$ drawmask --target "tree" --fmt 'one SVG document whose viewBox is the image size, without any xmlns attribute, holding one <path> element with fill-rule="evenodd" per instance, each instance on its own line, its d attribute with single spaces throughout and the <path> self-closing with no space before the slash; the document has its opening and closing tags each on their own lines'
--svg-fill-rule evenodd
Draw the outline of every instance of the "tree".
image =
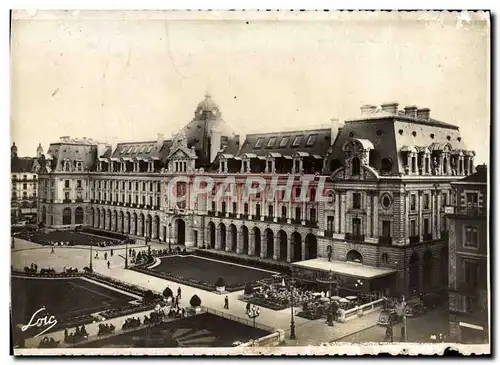
<svg viewBox="0 0 500 365">
<path fill-rule="evenodd" d="M 163 296 L 166 298 L 172 297 L 174 296 L 172 290 L 168 287 L 167 286 L 163 292 Z"/>
<path fill-rule="evenodd" d="M 226 283 L 225 284 L 225 280 L 221 277 L 219 277 L 216 282 L 215 285 L 217 287 L 224 287 Z"/>
<path fill-rule="evenodd" d="M 252 295 L 253 293 L 253 288 L 250 284 L 246 284 L 244 290 L 244 294 L 247 295 Z"/>
<path fill-rule="evenodd" d="M 197 295 L 193 295 L 190 300 L 190 305 L 193 307 L 197 307 L 201 306 L 201 300 Z"/>
<path fill-rule="evenodd" d="M 154 294 L 151 290 L 148 290 L 144 292 L 143 301 L 146 304 L 152 303 L 155 299 L 155 295 Z"/>
</svg>

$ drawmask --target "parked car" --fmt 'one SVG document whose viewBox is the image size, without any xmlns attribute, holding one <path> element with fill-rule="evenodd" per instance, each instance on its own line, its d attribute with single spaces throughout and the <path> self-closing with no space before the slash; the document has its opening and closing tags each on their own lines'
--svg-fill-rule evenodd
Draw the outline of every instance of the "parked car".
<svg viewBox="0 0 500 365">
<path fill-rule="evenodd" d="M 408 317 L 417 317 L 425 313 L 426 312 L 426 308 L 423 304 L 419 303 L 416 303 L 412 304 L 408 304 L 406 307 L 405 311 L 405 315 Z"/>
<path fill-rule="evenodd" d="M 394 310 L 382 310 L 379 316 L 379 318 L 377 324 L 379 325 L 386 326 L 390 324 L 392 321 L 393 325 L 395 323 L 401 322 L 402 316 L 397 314 Z"/>
</svg>

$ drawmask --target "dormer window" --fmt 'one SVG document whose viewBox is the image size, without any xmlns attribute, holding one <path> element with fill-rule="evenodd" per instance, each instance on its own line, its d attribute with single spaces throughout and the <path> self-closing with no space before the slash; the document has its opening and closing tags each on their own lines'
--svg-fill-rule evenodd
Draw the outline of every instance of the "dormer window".
<svg viewBox="0 0 500 365">
<path fill-rule="evenodd" d="M 288 137 L 283 137 L 280 142 L 279 147 L 281 148 L 286 147 L 288 143 L 290 138 L 287 136 Z"/>
<path fill-rule="evenodd" d="M 83 163 L 81 161 L 77 161 L 75 164 L 75 167 L 76 171 L 83 171 Z"/>
<path fill-rule="evenodd" d="M 69 161 L 64 161 L 64 171 L 71 171 L 71 162 Z"/>
<path fill-rule="evenodd" d="M 358 157 L 354 157 L 352 160 L 352 175 L 359 175 L 361 170 L 360 165 L 361 165 L 360 160 Z"/>
<path fill-rule="evenodd" d="M 130 146 L 127 151 L 127 153 L 132 153 L 133 147 L 134 146 Z"/>
<path fill-rule="evenodd" d="M 293 147 L 298 147 L 300 144 L 303 138 L 303 136 L 301 135 L 298 136 L 297 135 L 293 141 L 292 146 Z"/>
<path fill-rule="evenodd" d="M 315 142 L 316 142 L 317 136 L 315 133 L 314 135 L 310 135 L 307 140 L 306 143 L 306 147 L 310 147 L 314 146 Z"/>
<path fill-rule="evenodd" d="M 153 147 L 152 145 L 148 147 L 146 151 L 146 153 L 152 152 L 151 151 Z"/>
<path fill-rule="evenodd" d="M 256 142 L 254 148 L 255 149 L 261 148 L 263 143 L 263 138 L 259 138 Z"/>
<path fill-rule="evenodd" d="M 143 145 L 140 150 L 140 153 L 142 153 L 146 150 L 147 146 L 145 145 Z"/>
<path fill-rule="evenodd" d="M 266 148 L 270 148 L 274 147 L 275 144 L 277 139 L 276 137 L 271 137 L 268 142 L 266 146 Z"/>
<path fill-rule="evenodd" d="M 127 146 L 124 147 L 123 146 L 120 152 L 122 154 L 124 154 L 127 149 Z"/>
</svg>

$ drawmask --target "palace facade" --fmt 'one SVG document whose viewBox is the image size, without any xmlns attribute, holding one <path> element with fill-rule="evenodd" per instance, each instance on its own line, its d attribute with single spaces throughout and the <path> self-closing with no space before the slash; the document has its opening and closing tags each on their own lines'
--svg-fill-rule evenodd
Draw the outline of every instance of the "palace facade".
<svg viewBox="0 0 500 365">
<path fill-rule="evenodd" d="M 119 143 L 114 149 L 108 144 L 88 139 L 63 138 L 52 144 L 40 160 L 38 219 L 48 227 L 59 228 L 84 225 L 134 236 L 212 250 L 224 254 L 292 264 L 303 281 L 314 281 L 324 273 L 334 273 L 339 290 L 360 291 L 390 295 L 434 292 L 446 288 L 448 259 L 445 207 L 451 199 L 451 183 L 474 173 L 474 152 L 466 149 L 457 126 L 433 119 L 429 109 L 410 106 L 401 111 L 397 103 L 362 106 L 360 118 L 345 121 L 343 126 L 280 132 L 257 133 L 240 136 L 223 119 L 218 105 L 207 95 L 196 107 L 193 119 L 178 134 L 167 140 L 160 134 L 156 140 Z M 169 181 L 181 178 L 175 185 L 175 194 L 189 196 L 195 188 L 192 182 L 201 176 L 210 177 L 215 183 L 211 192 L 179 203 L 168 192 Z M 292 200 L 271 191 L 272 181 L 291 185 Z M 247 196 L 249 177 L 266 182 L 266 190 Z M 233 197 L 220 197 L 218 191 L 230 177 L 235 193 Z M 328 198 L 323 201 L 316 199 L 317 193 Z M 294 196 L 306 197 L 300 201 L 293 200 Z"/>
<path fill-rule="evenodd" d="M 449 226 L 449 315 L 450 333 L 454 341 L 458 343 L 489 343 L 489 317 L 488 258 L 488 232 L 487 219 L 488 215 L 487 184 L 487 169 L 485 165 L 477 166 L 477 172 L 458 181 L 452 183 L 453 192 L 451 205 L 447 208 Z"/>
</svg>

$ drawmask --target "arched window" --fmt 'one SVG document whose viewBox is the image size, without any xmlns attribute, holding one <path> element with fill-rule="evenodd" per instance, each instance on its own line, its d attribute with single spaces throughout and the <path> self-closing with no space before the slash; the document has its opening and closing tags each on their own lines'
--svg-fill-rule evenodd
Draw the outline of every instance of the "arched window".
<svg viewBox="0 0 500 365">
<path fill-rule="evenodd" d="M 352 160 L 352 175 L 359 175 L 360 173 L 360 168 L 361 170 L 360 164 L 361 166 L 360 160 L 358 157 L 354 157 Z"/>
<path fill-rule="evenodd" d="M 392 160 L 389 158 L 383 158 L 381 161 L 381 172 L 386 173 L 391 172 L 392 168 Z"/>
<path fill-rule="evenodd" d="M 387 253 L 383 253 L 381 257 L 381 260 L 383 264 L 388 264 L 389 262 L 389 255 Z"/>
<path fill-rule="evenodd" d="M 349 261 L 359 263 L 363 263 L 363 259 L 361 254 L 357 251 L 356 250 L 352 250 L 348 252 L 346 256 L 346 260 Z"/>
<path fill-rule="evenodd" d="M 72 214 L 71 209 L 68 207 L 63 210 L 63 225 L 69 225 L 71 224 Z"/>
</svg>

